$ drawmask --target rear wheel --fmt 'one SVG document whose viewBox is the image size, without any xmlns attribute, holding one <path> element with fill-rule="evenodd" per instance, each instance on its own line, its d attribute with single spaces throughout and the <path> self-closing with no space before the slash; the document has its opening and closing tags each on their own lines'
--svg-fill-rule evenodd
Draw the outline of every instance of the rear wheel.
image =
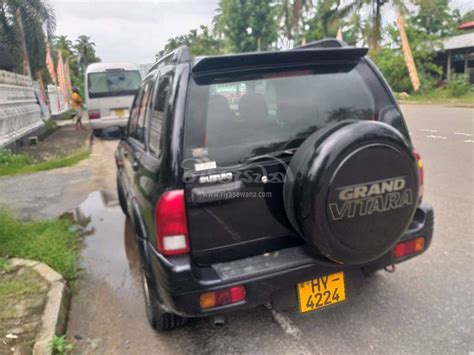
<svg viewBox="0 0 474 355">
<path fill-rule="evenodd" d="M 101 137 L 102 131 L 101 129 L 95 129 L 94 128 L 93 133 L 95 137 Z"/>
<path fill-rule="evenodd" d="M 149 323 L 155 330 L 160 331 L 165 331 L 174 329 L 179 327 L 183 325 L 187 322 L 187 318 L 181 317 L 177 315 L 163 312 L 160 308 L 158 298 L 156 292 L 149 282 L 144 270 L 142 268 L 142 282 L 144 294 L 146 311 L 147 317 Z"/>
</svg>

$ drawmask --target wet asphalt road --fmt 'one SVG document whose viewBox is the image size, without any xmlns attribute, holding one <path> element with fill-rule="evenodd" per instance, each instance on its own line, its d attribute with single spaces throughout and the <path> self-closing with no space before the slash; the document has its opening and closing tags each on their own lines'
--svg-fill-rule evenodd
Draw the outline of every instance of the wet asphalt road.
<svg viewBox="0 0 474 355">
<path fill-rule="evenodd" d="M 208 319 L 193 320 L 181 329 L 161 334 L 155 332 L 147 325 L 139 276 L 137 255 L 130 226 L 109 194 L 92 193 L 76 212 L 76 216 L 83 220 L 91 219 L 87 227 L 92 234 L 86 238 L 83 254 L 83 273 L 73 298 L 68 328 L 68 338 L 73 339 L 76 347 L 75 353 L 117 354 L 179 354 L 264 353 L 280 354 L 311 353 L 464 353 L 474 350 L 472 327 L 474 315 L 473 286 L 474 271 L 473 256 L 473 223 L 474 219 L 473 198 L 474 109 L 427 106 L 404 106 L 404 110 L 413 140 L 425 163 L 425 200 L 433 204 L 435 209 L 435 234 L 431 248 L 426 254 L 400 265 L 394 274 L 381 272 L 352 286 L 354 290 L 347 302 L 331 309 L 307 314 L 273 312 L 263 307 L 229 315 L 227 326 L 215 329 Z M 108 142 L 98 154 L 111 156 L 115 142 Z M 114 180 L 104 186 L 113 192 Z"/>
</svg>

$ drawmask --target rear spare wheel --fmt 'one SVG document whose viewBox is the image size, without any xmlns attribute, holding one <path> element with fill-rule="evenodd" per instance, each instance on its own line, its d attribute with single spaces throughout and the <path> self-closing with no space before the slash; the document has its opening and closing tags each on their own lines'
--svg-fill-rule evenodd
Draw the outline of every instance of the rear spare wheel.
<svg viewBox="0 0 474 355">
<path fill-rule="evenodd" d="M 396 129 L 384 123 L 372 121 L 343 121 L 318 131 L 308 137 L 295 154 L 290 163 L 284 188 L 284 197 L 285 209 L 291 224 L 298 234 L 302 237 L 321 254 L 334 261 L 346 264 L 361 264 L 374 260 L 387 252 L 397 243 L 412 219 L 418 202 L 418 192 L 419 188 L 417 166 L 410 142 Z"/>
</svg>

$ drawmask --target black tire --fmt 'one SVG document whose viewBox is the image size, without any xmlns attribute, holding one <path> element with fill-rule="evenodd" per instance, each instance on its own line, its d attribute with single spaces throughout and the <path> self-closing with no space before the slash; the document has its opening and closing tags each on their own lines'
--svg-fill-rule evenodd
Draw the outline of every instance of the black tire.
<svg viewBox="0 0 474 355">
<path fill-rule="evenodd" d="M 293 157 L 287 170 L 287 178 L 284 185 L 284 197 L 285 211 L 294 230 L 318 252 L 327 258 L 342 264 L 356 265 L 370 262 L 389 252 L 400 239 L 412 220 L 418 203 L 418 192 L 419 188 L 417 163 L 410 143 L 399 131 L 387 124 L 373 121 L 342 121 L 314 133 L 301 145 Z"/>
<path fill-rule="evenodd" d="M 102 134 L 102 129 L 97 129 L 93 130 L 93 132 L 94 136 L 100 138 Z"/>
<path fill-rule="evenodd" d="M 116 182 L 117 186 L 117 190 L 119 202 L 121 209 L 126 216 L 128 215 L 128 208 L 127 203 L 123 189 L 123 187 L 120 181 L 120 179 L 118 175 L 117 176 Z"/>
<path fill-rule="evenodd" d="M 187 318 L 182 317 L 174 314 L 162 312 L 160 308 L 158 298 L 155 289 L 151 285 L 146 275 L 144 270 L 142 268 L 142 283 L 144 294 L 146 313 L 148 321 L 152 328 L 158 331 L 166 331 L 175 329 L 182 326 L 187 322 Z"/>
</svg>

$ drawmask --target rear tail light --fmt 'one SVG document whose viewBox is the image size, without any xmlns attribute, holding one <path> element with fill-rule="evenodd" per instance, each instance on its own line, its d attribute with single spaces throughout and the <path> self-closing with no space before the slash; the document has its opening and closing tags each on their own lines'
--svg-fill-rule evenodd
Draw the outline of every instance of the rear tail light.
<svg viewBox="0 0 474 355">
<path fill-rule="evenodd" d="M 98 119 L 102 116 L 101 115 L 99 110 L 90 110 L 89 112 L 88 110 L 88 115 L 90 120 L 97 119 Z"/>
<path fill-rule="evenodd" d="M 415 151 L 414 154 L 416 158 L 417 162 L 418 171 L 419 179 L 419 197 L 421 201 L 421 199 L 423 195 L 424 175 L 424 173 L 423 162 L 419 153 Z"/>
<path fill-rule="evenodd" d="M 245 300 L 246 294 L 246 290 L 244 286 L 235 286 L 228 289 L 223 290 L 204 293 L 200 295 L 200 307 L 203 309 L 207 309 L 216 307 L 228 304 L 236 303 Z"/>
<path fill-rule="evenodd" d="M 155 210 L 155 216 L 156 236 L 157 246 L 160 252 L 164 255 L 174 255 L 187 253 L 190 251 L 188 235 L 188 230 L 186 216 L 184 190 L 172 190 L 164 193 L 157 204 Z"/>
<path fill-rule="evenodd" d="M 425 238 L 423 237 L 417 237 L 417 238 L 399 243 L 395 246 L 393 251 L 394 253 L 394 257 L 397 258 L 401 258 L 406 256 L 420 253 L 424 250 L 425 244 Z"/>
</svg>

